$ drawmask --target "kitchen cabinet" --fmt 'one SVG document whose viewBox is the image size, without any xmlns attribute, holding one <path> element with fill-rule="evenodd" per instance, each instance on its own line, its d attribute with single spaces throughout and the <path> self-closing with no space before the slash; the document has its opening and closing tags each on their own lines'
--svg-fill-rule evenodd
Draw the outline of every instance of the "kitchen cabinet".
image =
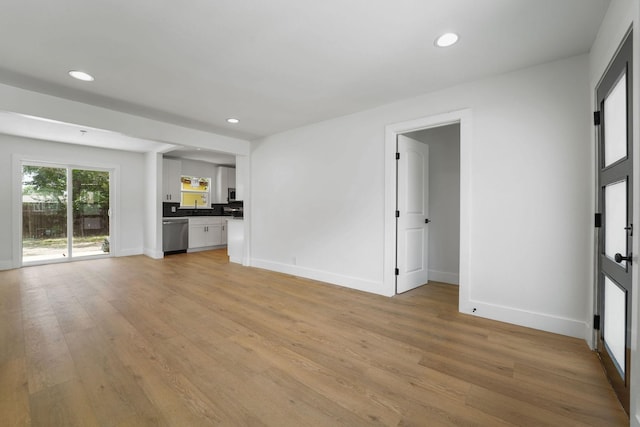
<svg viewBox="0 0 640 427">
<path fill-rule="evenodd" d="M 217 173 L 216 194 L 217 203 L 228 203 L 228 188 L 235 188 L 236 182 L 236 170 L 237 169 L 223 166 L 219 166 Z"/>
<path fill-rule="evenodd" d="M 226 239 L 227 234 L 226 230 L 227 226 L 225 217 L 189 217 L 189 250 L 195 250 L 225 245 L 227 238 Z"/>
<path fill-rule="evenodd" d="M 181 197 L 181 173 L 182 161 L 175 159 L 164 158 L 163 161 L 163 202 L 167 202 L 180 203 Z"/>
</svg>

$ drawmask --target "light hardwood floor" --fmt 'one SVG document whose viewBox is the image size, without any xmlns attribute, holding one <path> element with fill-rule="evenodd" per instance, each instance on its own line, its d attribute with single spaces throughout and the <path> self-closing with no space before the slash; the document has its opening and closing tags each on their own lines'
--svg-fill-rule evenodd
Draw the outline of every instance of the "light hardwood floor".
<svg viewBox="0 0 640 427">
<path fill-rule="evenodd" d="M 225 251 L 209 251 L 154 260 L 139 256 L 33 267 L 0 272 L 0 425 L 66 426 L 209 425 L 250 426 L 436 426 L 463 425 L 492 426 L 623 426 L 629 422 L 606 381 L 597 358 L 584 341 L 459 314 L 456 309 L 458 294 L 456 286 L 434 283 L 393 298 L 380 297 L 317 282 L 228 263 Z"/>
</svg>

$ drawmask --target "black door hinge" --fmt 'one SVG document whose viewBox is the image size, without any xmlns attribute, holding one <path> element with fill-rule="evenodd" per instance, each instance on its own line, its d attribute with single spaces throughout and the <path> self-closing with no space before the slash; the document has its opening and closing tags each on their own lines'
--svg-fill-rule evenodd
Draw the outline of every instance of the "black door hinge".
<svg viewBox="0 0 640 427">
<path fill-rule="evenodd" d="M 400 154 L 398 151 L 396 154 L 396 160 L 399 160 L 400 158 Z"/>
<path fill-rule="evenodd" d="M 602 224 L 602 214 L 600 213 L 595 213 L 594 222 L 594 227 L 597 228 L 601 228 Z"/>
<path fill-rule="evenodd" d="M 601 116 L 600 111 L 595 111 L 593 114 L 594 122 L 594 126 L 597 126 L 601 124 Z"/>
<path fill-rule="evenodd" d="M 396 210 L 395 213 L 395 217 L 398 218 L 400 217 L 400 213 L 399 210 Z"/>
<path fill-rule="evenodd" d="M 399 270 L 397 267 L 395 270 L 395 275 L 398 276 L 399 274 Z"/>
<path fill-rule="evenodd" d="M 593 322 L 593 329 L 596 330 L 600 330 L 600 315 L 594 315 Z"/>
</svg>

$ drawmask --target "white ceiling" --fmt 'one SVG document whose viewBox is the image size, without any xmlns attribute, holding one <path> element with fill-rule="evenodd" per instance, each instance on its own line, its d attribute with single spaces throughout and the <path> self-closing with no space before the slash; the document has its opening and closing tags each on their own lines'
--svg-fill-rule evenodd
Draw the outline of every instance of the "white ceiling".
<svg viewBox="0 0 640 427">
<path fill-rule="evenodd" d="M 163 152 L 171 150 L 177 146 L 169 144 L 132 137 L 111 131 L 30 116 L 10 112 L 0 111 L 0 133 L 45 140 L 120 150 L 142 152 Z"/>
<path fill-rule="evenodd" d="M 587 52 L 594 40 L 609 0 L 271 0 L 187 0 L 101 0 L 3 0 L 0 17 L 0 82 L 40 92 L 225 135 L 251 139 L 362 110 L 483 77 Z M 460 33 L 460 43 L 446 50 L 434 47 L 434 39 L 446 30 Z M 94 74 L 96 81 L 89 83 L 72 80 L 66 73 L 75 68 Z M 242 122 L 231 126 L 224 119 L 237 116 Z M 7 119 L 0 120 L 0 132 L 6 132 Z"/>
</svg>

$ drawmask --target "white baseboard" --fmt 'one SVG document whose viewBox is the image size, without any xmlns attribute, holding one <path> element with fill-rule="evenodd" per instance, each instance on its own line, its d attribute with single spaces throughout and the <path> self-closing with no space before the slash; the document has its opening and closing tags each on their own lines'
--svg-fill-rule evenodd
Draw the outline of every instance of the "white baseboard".
<svg viewBox="0 0 640 427">
<path fill-rule="evenodd" d="M 544 313 L 535 312 L 470 300 L 466 302 L 461 301 L 460 308 L 460 312 L 489 319 L 545 331 L 573 337 L 583 339 L 585 338 L 585 331 L 588 325 L 583 321 L 556 316 Z"/>
<path fill-rule="evenodd" d="M 328 272 L 295 265 L 293 265 L 258 259 L 250 259 L 250 265 L 254 267 L 261 268 L 282 273 L 324 282 L 340 286 L 363 291 L 385 296 L 394 296 L 384 291 L 384 287 L 382 282 L 377 282 Z"/>
<path fill-rule="evenodd" d="M 119 257 L 123 257 L 130 256 L 145 254 L 143 248 L 131 248 L 127 249 L 121 249 L 117 250 L 115 256 Z"/>
<path fill-rule="evenodd" d="M 7 270 L 15 268 L 12 260 L 0 260 L 0 270 Z"/>
<path fill-rule="evenodd" d="M 164 258 L 164 252 L 153 249 L 147 248 L 146 247 L 142 253 L 144 254 L 144 255 L 154 259 L 160 259 Z"/>
<path fill-rule="evenodd" d="M 429 280 L 450 284 L 459 285 L 459 273 L 444 272 L 435 270 L 429 270 L 428 275 L 429 273 Z"/>
</svg>

